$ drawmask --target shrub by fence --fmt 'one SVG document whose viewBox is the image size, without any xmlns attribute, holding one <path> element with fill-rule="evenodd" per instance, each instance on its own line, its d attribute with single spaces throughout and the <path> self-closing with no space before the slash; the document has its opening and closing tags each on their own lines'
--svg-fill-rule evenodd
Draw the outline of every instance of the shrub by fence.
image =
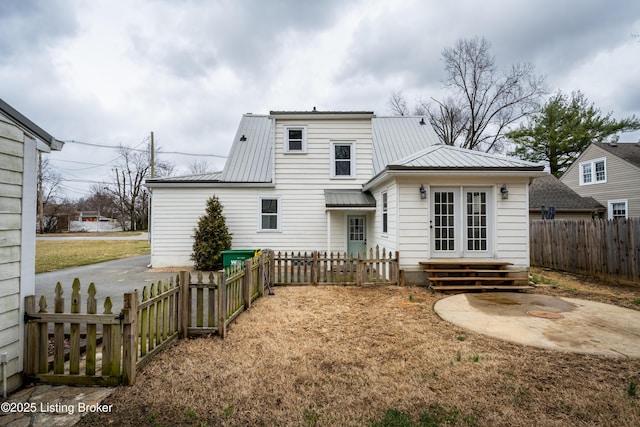
<svg viewBox="0 0 640 427">
<path fill-rule="evenodd" d="M 596 219 L 578 219 L 535 220 L 530 223 L 530 256 L 532 265 L 599 277 L 609 280 L 627 281 L 640 283 L 640 217 L 631 219 L 606 220 Z"/>
</svg>

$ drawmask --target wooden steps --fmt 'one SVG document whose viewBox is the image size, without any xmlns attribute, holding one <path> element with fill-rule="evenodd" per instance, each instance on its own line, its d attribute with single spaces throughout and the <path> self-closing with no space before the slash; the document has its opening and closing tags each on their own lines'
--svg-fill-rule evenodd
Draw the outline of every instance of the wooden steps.
<svg viewBox="0 0 640 427">
<path fill-rule="evenodd" d="M 502 261 L 480 260 L 455 260 L 440 260 L 420 262 L 421 266 L 426 267 L 422 270 L 429 274 L 428 280 L 430 289 L 441 291 L 467 291 L 476 290 L 480 291 L 495 290 L 524 290 L 533 289 L 528 284 L 528 271 L 523 269 L 511 269 L 507 268 L 511 263 Z"/>
</svg>

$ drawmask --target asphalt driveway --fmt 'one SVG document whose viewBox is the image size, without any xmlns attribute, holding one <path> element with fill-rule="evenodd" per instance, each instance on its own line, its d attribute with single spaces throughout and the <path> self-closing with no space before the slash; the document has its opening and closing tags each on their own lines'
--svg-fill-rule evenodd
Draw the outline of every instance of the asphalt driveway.
<svg viewBox="0 0 640 427">
<path fill-rule="evenodd" d="M 36 305 L 41 295 L 46 297 L 49 312 L 53 310 L 56 284 L 60 282 L 63 287 L 63 297 L 65 301 L 65 311 L 69 312 L 73 280 L 77 277 L 80 281 L 81 302 L 82 311 L 86 310 L 87 289 L 91 282 L 95 283 L 97 294 L 98 314 L 103 312 L 105 299 L 110 295 L 113 306 L 112 313 L 118 313 L 123 305 L 123 295 L 136 289 L 141 293 L 144 286 L 148 286 L 161 280 L 163 282 L 173 276 L 174 280 L 177 273 L 153 272 L 147 267 L 150 263 L 150 255 L 140 256 L 51 272 L 36 275 L 35 291 L 36 289 Z"/>
</svg>

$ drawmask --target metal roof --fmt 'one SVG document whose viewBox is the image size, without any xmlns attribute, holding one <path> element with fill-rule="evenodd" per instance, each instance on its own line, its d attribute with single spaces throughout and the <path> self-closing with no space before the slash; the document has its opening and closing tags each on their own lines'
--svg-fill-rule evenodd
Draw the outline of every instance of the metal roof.
<svg viewBox="0 0 640 427">
<path fill-rule="evenodd" d="M 222 172 L 215 172 L 211 173 L 199 174 L 180 176 L 164 177 L 148 179 L 147 178 L 146 183 L 162 182 L 165 183 L 182 182 L 186 183 L 191 182 L 213 182 L 220 181 L 220 179 Z"/>
<path fill-rule="evenodd" d="M 366 207 L 371 208 L 375 208 L 376 204 L 375 198 L 369 192 L 363 192 L 359 189 L 352 190 L 324 190 L 326 207 L 329 208 Z"/>
<path fill-rule="evenodd" d="M 389 169 L 428 169 L 432 170 L 443 169 L 515 169 L 543 170 L 545 166 L 515 158 L 501 156 L 441 144 L 435 145 L 393 162 L 389 164 Z"/>
<path fill-rule="evenodd" d="M 220 178 L 223 182 L 272 182 L 272 155 L 273 145 L 271 135 L 271 121 L 268 116 L 260 115 L 244 114 L 241 120 L 228 158 Z"/>
<path fill-rule="evenodd" d="M 374 175 L 378 174 L 388 165 L 398 160 L 437 144 L 441 144 L 435 132 L 425 117 L 416 116 L 414 117 L 403 116 L 401 117 L 377 117 L 372 119 L 373 161 L 373 165 Z"/>
</svg>

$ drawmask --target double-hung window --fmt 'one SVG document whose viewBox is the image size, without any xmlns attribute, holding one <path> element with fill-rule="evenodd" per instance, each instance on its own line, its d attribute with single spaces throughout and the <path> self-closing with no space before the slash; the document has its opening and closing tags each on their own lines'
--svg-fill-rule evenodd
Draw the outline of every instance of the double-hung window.
<svg viewBox="0 0 640 427">
<path fill-rule="evenodd" d="M 302 126 L 288 126 L 284 128 L 284 149 L 285 153 L 294 154 L 303 154 L 307 152 L 307 131 L 306 127 Z"/>
<path fill-rule="evenodd" d="M 354 178 L 356 173 L 355 152 L 355 142 L 332 142 L 331 147 L 331 178 Z"/>
<path fill-rule="evenodd" d="M 627 200 L 609 200 L 608 203 L 608 219 L 624 219 L 628 218 L 628 211 L 627 207 L 628 203 Z"/>
<path fill-rule="evenodd" d="M 280 216 L 281 208 L 280 197 L 259 197 L 259 231 L 268 232 L 275 232 L 280 231 Z"/>
<path fill-rule="evenodd" d="M 580 177 L 580 185 L 587 185 L 599 183 L 603 183 L 607 181 L 606 172 L 606 158 L 597 159 L 580 163 L 579 167 Z"/>
</svg>

